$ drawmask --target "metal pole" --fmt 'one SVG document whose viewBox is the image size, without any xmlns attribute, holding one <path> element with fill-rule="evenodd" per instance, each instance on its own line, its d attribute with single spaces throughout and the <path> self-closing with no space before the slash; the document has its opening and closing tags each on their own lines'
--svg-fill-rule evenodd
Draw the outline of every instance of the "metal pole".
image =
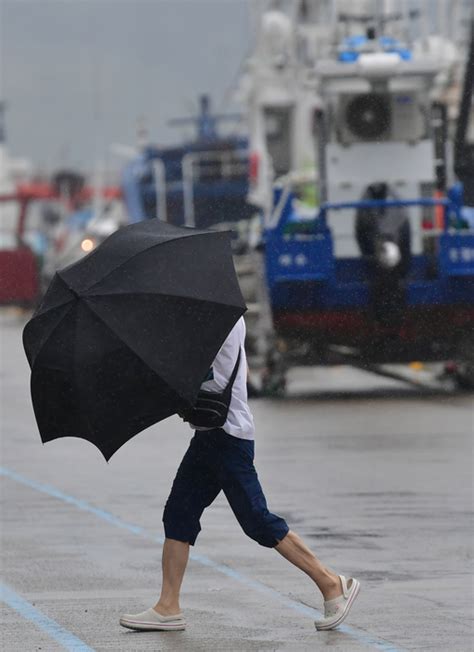
<svg viewBox="0 0 474 652">
<path fill-rule="evenodd" d="M 183 194 L 184 220 L 185 226 L 195 227 L 194 197 L 194 175 L 193 168 L 195 156 L 190 152 L 183 157 L 182 162 Z"/>
<path fill-rule="evenodd" d="M 470 26 L 470 40 L 467 53 L 461 97 L 459 107 L 459 111 L 454 140 L 454 169 L 455 173 L 464 186 L 464 203 L 469 206 L 474 206 L 474 144 L 468 141 L 468 130 L 473 108 L 474 80 L 474 12 Z"/>
<path fill-rule="evenodd" d="M 320 205 L 324 205 L 327 201 L 328 196 L 327 179 L 327 172 L 326 149 L 327 142 L 326 123 L 324 112 L 323 110 L 317 109 L 314 114 L 316 131 L 315 135 L 317 139 L 318 149 L 317 153 L 318 165 L 319 187 L 319 193 Z M 320 215 L 325 226 L 326 224 L 326 213 L 324 208 Z"/>
<path fill-rule="evenodd" d="M 434 194 L 434 198 L 440 199 L 445 196 L 447 182 L 446 173 L 446 151 L 447 123 L 446 106 L 439 102 L 434 102 L 431 111 L 431 124 L 434 134 L 435 177 L 436 179 L 436 185 Z M 445 224 L 446 216 L 446 208 L 442 206 L 438 205 L 434 207 L 434 224 L 436 229 L 442 229 Z"/>
<path fill-rule="evenodd" d="M 153 167 L 155 180 L 156 202 L 156 217 L 162 221 L 167 223 L 167 202 L 166 179 L 166 173 L 165 166 L 162 159 L 155 159 L 153 162 Z"/>
<path fill-rule="evenodd" d="M 315 117 L 316 135 L 318 148 L 317 155 L 318 159 L 319 181 L 319 194 L 321 203 L 325 203 L 327 200 L 327 176 L 326 153 L 327 138 L 324 112 L 318 108 L 315 112 Z"/>
<path fill-rule="evenodd" d="M 446 106 L 440 102 L 435 102 L 432 104 L 431 117 L 431 124 L 434 132 L 435 164 L 436 190 L 445 194 L 447 182 L 446 159 L 447 122 L 447 115 Z"/>
</svg>

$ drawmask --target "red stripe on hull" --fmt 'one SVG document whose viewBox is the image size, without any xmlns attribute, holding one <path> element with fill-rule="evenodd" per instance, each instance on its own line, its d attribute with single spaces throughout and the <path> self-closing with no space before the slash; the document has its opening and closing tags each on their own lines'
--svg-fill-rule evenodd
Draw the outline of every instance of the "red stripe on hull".
<svg viewBox="0 0 474 652">
<path fill-rule="evenodd" d="M 461 330 L 474 329 L 474 307 L 446 306 L 435 306 L 422 309 L 408 309 L 404 315 L 401 326 L 397 328 L 382 325 L 376 322 L 372 315 L 366 311 L 346 311 L 304 312 L 292 313 L 280 312 L 274 313 L 274 324 L 277 332 L 283 336 L 310 336 L 315 339 L 323 339 L 329 342 L 353 345 L 370 341 L 373 337 L 394 336 L 403 341 L 415 341 L 421 338 L 442 339 L 449 338 Z"/>
</svg>

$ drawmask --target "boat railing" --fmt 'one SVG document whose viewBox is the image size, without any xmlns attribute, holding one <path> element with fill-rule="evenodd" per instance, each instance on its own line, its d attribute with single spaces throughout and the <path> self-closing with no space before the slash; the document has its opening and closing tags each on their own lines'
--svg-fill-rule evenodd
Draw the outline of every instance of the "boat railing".
<svg viewBox="0 0 474 652">
<path fill-rule="evenodd" d="M 463 226 L 462 206 L 446 198 L 389 199 L 385 200 L 363 200 L 347 202 L 322 202 L 314 220 L 295 220 L 295 215 L 291 207 L 291 199 L 287 197 L 277 228 L 267 229 L 265 236 L 267 256 L 267 265 L 273 279 L 279 282 L 313 281 L 322 282 L 335 280 L 336 269 L 332 233 L 327 224 L 327 212 L 334 210 L 387 208 L 420 206 L 441 207 L 444 213 L 442 228 L 437 237 L 436 246 L 423 253 L 437 257 L 439 276 L 446 279 L 451 278 L 474 277 L 474 228 Z M 281 187 L 278 192 L 285 194 Z"/>
<path fill-rule="evenodd" d="M 331 210 L 360 209 L 387 208 L 408 208 L 416 206 L 434 207 L 442 207 L 444 212 L 443 229 L 446 233 L 453 224 L 449 218 L 450 214 L 454 214 L 457 222 L 460 223 L 462 218 L 461 212 L 462 208 L 459 204 L 455 203 L 449 199 L 442 197 L 438 198 L 395 199 L 377 200 L 372 200 L 364 199 L 348 202 L 325 202 L 320 205 L 318 218 L 323 229 L 327 226 L 327 213 Z"/>
<path fill-rule="evenodd" d="M 349 209 L 367 209 L 382 208 L 439 207 L 443 210 L 442 231 L 448 232 L 453 226 L 453 220 L 449 217 L 454 216 L 456 224 L 460 224 L 462 220 L 462 206 L 445 197 L 433 198 L 400 199 L 374 200 L 363 199 L 346 202 L 324 202 L 314 209 L 314 220 L 319 230 L 328 228 L 327 221 L 327 215 L 329 211 L 337 211 Z M 290 184 L 284 184 L 275 189 L 273 211 L 266 225 L 267 229 L 283 230 L 289 221 L 295 221 L 291 206 L 293 198 Z"/>
</svg>

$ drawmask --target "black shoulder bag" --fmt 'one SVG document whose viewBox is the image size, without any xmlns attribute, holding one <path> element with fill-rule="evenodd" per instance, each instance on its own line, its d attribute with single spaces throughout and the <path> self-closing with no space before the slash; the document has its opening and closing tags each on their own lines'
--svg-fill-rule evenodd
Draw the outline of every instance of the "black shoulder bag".
<svg viewBox="0 0 474 652">
<path fill-rule="evenodd" d="M 210 428 L 221 428 L 226 422 L 232 395 L 232 389 L 239 367 L 241 355 L 241 351 L 239 347 L 239 353 L 233 371 L 225 388 L 222 392 L 214 392 L 201 389 L 198 394 L 196 404 L 190 409 L 186 411 L 183 415 L 184 420 L 198 427 Z"/>
</svg>

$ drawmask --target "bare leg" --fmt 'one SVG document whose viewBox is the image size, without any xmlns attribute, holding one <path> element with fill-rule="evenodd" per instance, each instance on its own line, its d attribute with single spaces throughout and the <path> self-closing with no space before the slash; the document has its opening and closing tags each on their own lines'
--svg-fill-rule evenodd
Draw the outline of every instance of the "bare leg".
<svg viewBox="0 0 474 652">
<path fill-rule="evenodd" d="M 189 543 L 166 538 L 163 548 L 162 557 L 162 585 L 160 597 L 154 608 L 158 613 L 164 616 L 180 614 L 179 596 L 182 582 L 189 556 Z"/>
<path fill-rule="evenodd" d="M 301 538 L 296 533 L 289 531 L 287 535 L 279 542 L 275 548 L 281 555 L 309 576 L 316 584 L 322 593 L 325 600 L 330 600 L 341 595 L 342 591 L 340 580 L 338 576 L 323 565 L 305 544 Z"/>
</svg>

